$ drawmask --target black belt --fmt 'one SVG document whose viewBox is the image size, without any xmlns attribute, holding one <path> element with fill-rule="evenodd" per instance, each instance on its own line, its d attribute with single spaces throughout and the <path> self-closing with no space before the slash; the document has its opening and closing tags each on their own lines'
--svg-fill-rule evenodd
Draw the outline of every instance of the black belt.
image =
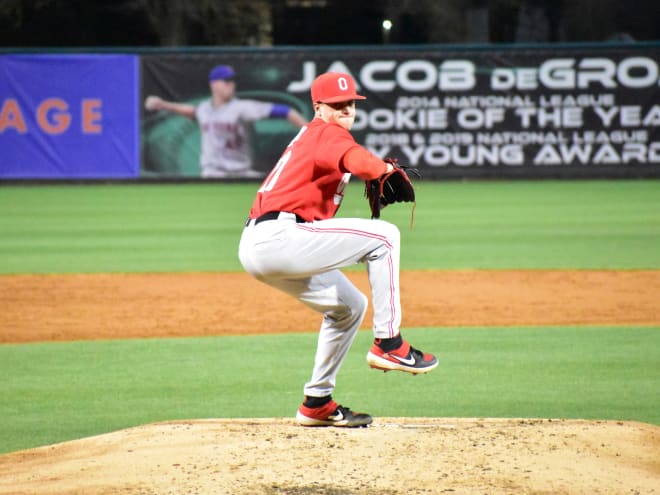
<svg viewBox="0 0 660 495">
<path fill-rule="evenodd" d="M 264 214 L 258 217 L 254 221 L 254 226 L 264 221 L 272 220 L 276 220 L 282 212 L 278 211 L 273 211 Z M 307 221 L 301 217 L 297 214 L 295 214 L 296 223 L 304 223 Z M 248 221 L 249 224 L 249 218 Z"/>
</svg>

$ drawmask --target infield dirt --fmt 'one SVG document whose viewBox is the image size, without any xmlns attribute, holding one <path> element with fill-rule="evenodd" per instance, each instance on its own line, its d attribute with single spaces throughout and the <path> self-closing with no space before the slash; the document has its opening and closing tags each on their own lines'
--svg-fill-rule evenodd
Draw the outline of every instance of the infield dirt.
<svg viewBox="0 0 660 495">
<path fill-rule="evenodd" d="M 632 422 L 563 420 L 420 418 L 377 418 L 372 427 L 356 430 L 300 428 L 289 417 L 266 420 L 253 419 L 185 421 L 152 424 L 113 433 L 0 456 L 0 494 L 200 494 L 265 495 L 522 494 L 660 494 L 660 427 Z M 242 274 L 157 274 L 35 275 L 0 276 L 0 342 L 12 342 L 232 334 L 270 332 L 315 331 L 320 317 L 300 304 Z M 542 325 L 660 325 L 660 271 L 529 271 L 402 272 L 404 327 Z M 348 275 L 368 295 L 368 282 L 361 272 Z"/>
<path fill-rule="evenodd" d="M 316 331 L 320 324 L 319 315 L 288 296 L 260 283 L 243 273 L 131 274 L 35 275 L 0 276 L 0 301 L 3 305 L 0 315 L 0 342 L 62 341 L 97 339 L 227 335 Z M 614 271 L 528 270 L 516 271 L 496 270 L 492 271 L 405 271 L 401 273 L 402 327 L 515 326 L 534 325 L 658 325 L 660 321 L 660 270 Z M 347 272 L 350 279 L 366 294 L 370 294 L 367 276 L 361 272 Z M 372 316 L 370 311 L 365 318 L 363 328 L 369 328 Z"/>
</svg>

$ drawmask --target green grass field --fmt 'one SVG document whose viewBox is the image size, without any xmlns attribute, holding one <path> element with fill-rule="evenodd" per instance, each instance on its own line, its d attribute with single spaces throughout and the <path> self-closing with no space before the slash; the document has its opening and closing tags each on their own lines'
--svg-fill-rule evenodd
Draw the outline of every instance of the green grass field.
<svg viewBox="0 0 660 495">
<path fill-rule="evenodd" d="M 409 228 L 411 208 L 408 204 L 384 209 L 383 218 L 396 223 L 402 231 L 402 269 L 506 268 L 660 268 L 660 180 L 646 181 L 430 182 L 418 181 L 418 202 L 413 230 Z M 197 184 L 193 185 L 110 185 L 18 187 L 0 186 L 0 273 L 216 271 L 241 271 L 236 253 L 238 239 L 257 187 L 253 184 Z M 368 211 L 360 182 L 350 184 L 339 216 L 366 216 Z"/>
<path fill-rule="evenodd" d="M 311 369 L 317 335 L 310 333 L 277 336 L 167 339 L 97 342 L 50 343 L 0 346 L 3 374 L 0 434 L 0 451 L 8 451 L 106 432 L 161 420 L 228 417 L 292 417 L 302 397 L 301 388 Z M 657 392 L 660 379 L 658 365 L 659 332 L 657 328 L 600 328 L 566 328 L 406 329 L 406 335 L 422 348 L 432 349 L 440 355 L 441 366 L 431 374 L 417 377 L 400 373 L 384 373 L 369 369 L 364 358 L 371 341 L 370 333 L 361 330 L 338 377 L 337 400 L 379 416 L 591 418 L 595 419 L 638 420 L 660 424 Z"/>
<path fill-rule="evenodd" d="M 292 416 L 302 396 L 302 387 L 311 370 L 316 333 L 274 336 L 168 339 L 0 345 L 0 453 L 87 436 L 154 421 L 187 418 Z M 370 370 L 363 359 L 372 336 L 361 331 L 338 378 L 337 400 L 379 416 L 522 417 L 638 420 L 660 425 L 660 327 L 535 327 L 531 328 L 445 328 L 405 329 L 417 346 L 439 353 L 442 365 L 431 374 L 419 377 Z M 414 229 L 409 230 L 411 207 L 402 204 L 385 210 L 382 217 L 397 224 L 403 232 L 402 269 L 557 268 L 660 269 L 660 181 L 420 182 Z M 170 185 L 0 186 L 0 274 L 97 272 L 238 271 L 237 242 L 256 184 L 184 184 Z M 367 216 L 360 182 L 351 185 L 339 216 Z"/>
</svg>

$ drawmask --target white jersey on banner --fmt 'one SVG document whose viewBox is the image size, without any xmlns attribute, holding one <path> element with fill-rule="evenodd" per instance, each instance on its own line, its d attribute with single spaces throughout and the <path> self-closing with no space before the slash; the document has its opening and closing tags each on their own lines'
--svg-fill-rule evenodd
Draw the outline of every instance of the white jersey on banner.
<svg viewBox="0 0 660 495">
<path fill-rule="evenodd" d="M 200 126 L 201 138 L 201 145 L 200 164 L 202 177 L 230 177 L 235 176 L 248 177 L 252 176 L 256 177 L 263 176 L 257 171 L 251 170 L 252 165 L 250 139 L 250 123 L 269 117 L 273 107 L 272 103 L 236 98 L 220 106 L 214 107 L 210 99 L 204 101 L 196 107 L 195 116 Z"/>
</svg>

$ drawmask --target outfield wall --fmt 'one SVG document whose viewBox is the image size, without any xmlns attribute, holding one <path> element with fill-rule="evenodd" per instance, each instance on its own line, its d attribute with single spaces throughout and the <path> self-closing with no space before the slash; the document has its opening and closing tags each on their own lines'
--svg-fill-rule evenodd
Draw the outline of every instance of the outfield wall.
<svg viewBox="0 0 660 495">
<path fill-rule="evenodd" d="M 242 48 L 106 51 L 30 53 L 6 52 L 0 56 L 0 179 L 198 179 L 200 129 L 190 120 L 169 113 L 144 111 L 144 97 L 153 93 L 169 100 L 196 104 L 209 96 L 208 72 L 215 64 L 229 64 L 235 67 L 238 97 L 288 104 L 310 119 L 309 85 L 315 76 L 327 70 L 351 72 L 367 100 L 359 102 L 353 134 L 378 156 L 391 156 L 419 168 L 425 178 L 660 177 L 660 43 L 632 44 L 507 46 L 373 46 L 252 49 Z M 255 170 L 266 173 L 297 130 L 284 120 L 268 119 L 257 122 L 250 131 Z"/>
</svg>

